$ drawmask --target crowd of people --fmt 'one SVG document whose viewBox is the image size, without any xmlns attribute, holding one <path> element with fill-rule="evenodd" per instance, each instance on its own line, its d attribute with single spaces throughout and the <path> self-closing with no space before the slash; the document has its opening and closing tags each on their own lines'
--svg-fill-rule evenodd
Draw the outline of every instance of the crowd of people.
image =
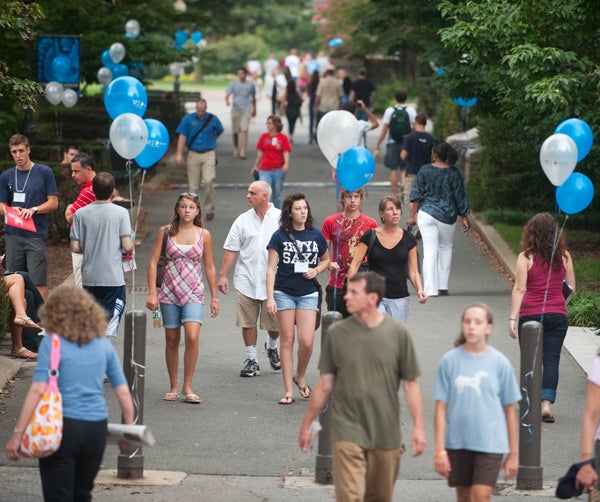
<svg viewBox="0 0 600 502">
<path fill-rule="evenodd" d="M 377 221 L 361 211 L 365 190 L 340 190 L 339 211 L 326 217 L 319 229 L 307 197 L 298 191 L 283 197 L 283 183 L 290 164 L 294 131 L 305 101 L 309 110 L 309 143 L 315 140 L 318 121 L 331 110 L 347 109 L 362 123 L 356 145 L 365 145 L 365 132 L 380 125 L 371 110 L 377 93 L 363 70 L 356 81 L 336 76 L 330 62 L 307 54 L 299 57 L 293 48 L 282 64 L 271 57 L 262 65 L 254 57 L 240 70 L 226 92 L 226 104 L 231 107 L 233 158 L 248 158 L 248 129 L 256 113 L 257 75 L 262 78 L 273 110 L 258 141 L 246 198 L 249 209 L 235 218 L 224 243 L 220 270 L 215 266 L 212 234 L 203 223 L 215 217 L 214 187 L 217 140 L 225 128 L 204 99 L 179 123 L 176 162 L 187 167 L 189 191 L 178 194 L 170 223 L 158 229 L 147 268 L 148 294 L 145 307 L 160 314 L 165 334 L 165 356 L 169 385 L 162 399 L 197 405 L 202 401 L 193 387 L 205 304 L 209 302 L 211 318 L 220 314 L 218 294 L 230 294 L 229 273 L 233 268 L 237 327 L 241 329 L 245 352 L 240 378 L 259 376 L 258 329 L 268 331 L 264 345 L 271 368 L 282 373 L 283 392 L 279 405 L 293 405 L 297 395 L 310 402 L 297 439 L 304 452 L 312 442 L 311 424 L 328 400 L 332 400 L 332 436 L 336 494 L 345 501 L 369 493 L 389 501 L 400 466 L 401 447 L 398 390 L 402 386 L 414 427 L 410 440 L 414 455 L 422 454 L 426 445 L 421 393 L 417 378 L 421 372 L 408 328 L 410 282 L 420 305 L 432 297 L 448 295 L 454 233 L 457 219 L 468 232 L 470 209 L 454 148 L 426 132 L 427 117 L 407 104 L 404 90 L 396 92 L 396 105 L 385 110 L 375 154 L 386 140 L 385 166 L 390 172 L 390 194 L 380 198 Z M 47 328 L 64 339 L 65 441 L 58 453 L 39 464 L 45 496 L 67 488 L 83 496 L 89 493 L 103 453 L 104 441 L 97 441 L 93 458 L 76 441 L 106 427 L 106 409 L 100 403 L 103 377 L 107 375 L 122 407 L 125 421 L 132 422 L 131 398 L 110 343 L 104 337 L 117 334 L 126 299 L 123 269 L 133 249 L 128 211 L 115 204 L 115 180 L 109 173 L 96 173 L 94 159 L 69 147 L 65 157 L 81 193 L 66 209 L 76 285 L 89 293 L 79 295 L 64 286 L 47 295 L 47 214 L 56 209 L 58 193 L 51 169 L 31 161 L 28 138 L 15 134 L 8 144 L 16 166 L 0 174 L 0 209 L 15 207 L 23 219 L 33 219 L 36 231 L 6 226 L 6 269 L 5 283 L 15 313 L 11 355 L 35 360 L 39 355 L 23 346 L 19 330 Z M 493 330 L 493 314 L 485 304 L 475 303 L 464 308 L 457 345 L 441 359 L 435 378 L 434 467 L 456 490 L 458 500 L 489 500 L 500 470 L 513 477 L 518 470 L 517 426 L 514 403 L 521 398 L 510 362 L 488 343 Z M 525 225 L 511 305 L 509 335 L 516 338 L 522 324 L 533 319 L 545 325 L 541 419 L 554 422 L 550 406 L 556 399 L 559 357 L 567 326 L 562 281 L 576 287 L 572 260 L 550 214 L 541 213 Z M 49 342 L 42 340 L 35 377 L 5 454 L 16 461 L 20 434 L 48 378 Z M 328 310 L 340 312 L 343 319 L 332 326 L 321 352 L 318 382 L 307 381 L 323 295 Z M 81 377 L 81 355 L 96 350 L 98 369 L 85 377 L 94 398 L 88 403 L 77 403 L 66 382 Z M 39 321 L 27 311 L 26 278 L 36 286 L 44 302 Z M 73 460 L 87 464 L 87 475 L 76 480 L 52 474 Z M 590 406 L 582 446 L 590 441 L 600 405 Z M 80 305 L 70 326 L 59 313 L 75 296 Z M 181 327 L 184 335 L 183 382 L 178 382 Z M 403 203 L 409 210 L 407 230 L 400 226 Z M 422 277 L 417 252 L 417 238 L 423 238 Z M 317 277 L 329 273 L 324 296 Z M 587 485 L 598 478 L 583 472 L 581 482 Z M 202 206 L 197 192 L 203 186 L 207 197 Z M 282 115 L 287 118 L 289 135 L 283 133 Z"/>
</svg>

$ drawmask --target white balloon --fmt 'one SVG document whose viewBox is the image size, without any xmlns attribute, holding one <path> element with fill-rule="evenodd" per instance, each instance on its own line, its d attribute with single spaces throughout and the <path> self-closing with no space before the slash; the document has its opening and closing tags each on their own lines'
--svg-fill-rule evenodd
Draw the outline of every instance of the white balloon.
<svg viewBox="0 0 600 502">
<path fill-rule="evenodd" d="M 317 130 L 317 137 L 319 146 L 322 152 L 332 167 L 336 168 L 339 155 L 358 143 L 359 127 L 356 117 L 350 112 L 343 110 L 336 110 L 326 113 L 320 121 Z"/>
<path fill-rule="evenodd" d="M 111 60 L 116 64 L 120 63 L 124 59 L 125 55 L 125 47 L 120 43 L 114 43 L 109 47 L 109 52 Z"/>
<path fill-rule="evenodd" d="M 97 74 L 97 78 L 100 83 L 104 86 L 108 85 L 108 83 L 110 83 L 112 79 L 112 73 L 110 69 L 106 67 L 102 67 L 98 70 Z"/>
<path fill-rule="evenodd" d="M 132 113 L 124 113 L 116 117 L 110 127 L 109 135 L 111 143 L 116 152 L 122 157 L 128 160 L 132 160 L 140 154 L 146 146 L 148 139 L 148 131 L 147 126 L 141 117 Z"/>
<path fill-rule="evenodd" d="M 72 89 L 67 89 L 63 91 L 62 96 L 62 102 L 65 107 L 70 108 L 74 107 L 78 100 L 78 96 L 76 92 Z"/>
<path fill-rule="evenodd" d="M 563 184 L 571 174 L 575 168 L 578 157 L 578 151 L 576 143 L 570 136 L 560 133 L 549 136 L 543 143 L 539 153 L 540 163 L 545 174 L 554 186 L 559 186 Z"/>
<path fill-rule="evenodd" d="M 46 84 L 45 91 L 47 100 L 53 105 L 57 105 L 61 102 L 62 98 L 63 90 L 63 84 L 53 81 Z"/>
<path fill-rule="evenodd" d="M 206 39 L 203 38 L 196 44 L 197 46 L 200 50 L 204 50 L 207 46 L 207 42 Z"/>
<path fill-rule="evenodd" d="M 129 19 L 131 20 L 128 20 L 125 26 L 126 35 L 132 38 L 135 38 L 139 36 L 140 32 L 140 25 L 138 21 L 134 19 Z"/>
<path fill-rule="evenodd" d="M 180 78 L 183 74 L 183 67 L 181 63 L 174 62 L 169 65 L 169 71 L 171 76 L 175 77 L 180 76 Z"/>
</svg>

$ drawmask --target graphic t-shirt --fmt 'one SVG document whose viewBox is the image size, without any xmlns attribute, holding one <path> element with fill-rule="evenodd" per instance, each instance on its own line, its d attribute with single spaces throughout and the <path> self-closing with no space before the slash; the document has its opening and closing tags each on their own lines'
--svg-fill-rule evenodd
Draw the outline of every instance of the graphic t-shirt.
<svg viewBox="0 0 600 502">
<path fill-rule="evenodd" d="M 265 133 L 260 136 L 256 146 L 256 149 L 263 152 L 263 156 L 259 168 L 262 170 L 270 170 L 279 169 L 283 166 L 284 160 L 283 153 L 292 151 L 291 145 L 286 135 L 282 133 L 277 133 L 276 135 L 272 135 L 269 133 Z"/>
<path fill-rule="evenodd" d="M 517 385 L 513 367 L 508 359 L 492 346 L 483 354 L 471 354 L 459 346 L 444 355 L 438 367 L 434 388 L 434 398 L 447 404 L 445 445 L 447 449 L 461 449 L 489 453 L 509 453 L 507 424 L 503 407 L 521 400 L 521 394 Z"/>
<path fill-rule="evenodd" d="M 326 239 L 332 243 L 332 254 L 331 259 L 339 264 L 339 271 L 336 273 L 331 273 L 328 284 L 336 288 L 341 289 L 349 268 L 360 242 L 361 237 L 370 229 L 378 227 L 376 221 L 372 218 L 361 213 L 356 219 L 343 218 L 343 212 L 326 217 L 322 226 L 321 231 Z"/>
<path fill-rule="evenodd" d="M 279 229 L 272 236 L 267 248 L 277 251 L 279 258 L 275 280 L 274 289 L 292 296 L 302 296 L 318 292 L 313 279 L 305 279 L 301 273 L 295 271 L 295 263 L 301 261 L 295 246 L 284 231 Z M 293 229 L 292 233 L 303 256 L 308 263 L 308 268 L 315 268 L 318 264 L 320 257 L 327 252 L 327 243 L 322 233 L 316 228 L 298 231 Z"/>
</svg>

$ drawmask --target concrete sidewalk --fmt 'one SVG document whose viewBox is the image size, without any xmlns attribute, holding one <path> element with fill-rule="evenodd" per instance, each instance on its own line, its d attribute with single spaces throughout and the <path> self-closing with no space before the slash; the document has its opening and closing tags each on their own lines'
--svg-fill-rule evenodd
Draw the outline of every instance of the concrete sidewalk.
<svg viewBox="0 0 600 502">
<path fill-rule="evenodd" d="M 151 427 L 157 440 L 157 447 L 144 449 L 144 480 L 120 484 L 115 476 L 117 448 L 109 445 L 94 493 L 95 500 L 194 501 L 200 500 L 329 501 L 334 498 L 333 488 L 314 483 L 315 452 L 300 454 L 295 437 L 307 403 L 300 398 L 293 407 L 277 406 L 282 390 L 280 373 L 271 371 L 259 347 L 259 360 L 263 370 L 259 378 L 239 379 L 239 369 L 244 358 L 240 332 L 234 325 L 235 297 L 220 295 L 221 314 L 215 319 L 205 319 L 201 334 L 200 354 L 194 382 L 203 401 L 200 407 L 162 401 L 167 383 L 163 352 L 164 346 L 162 330 L 154 330 L 148 315 L 146 341 L 144 422 Z M 427 453 L 419 457 L 404 455 L 394 500 L 437 501 L 454 500 L 454 493 L 432 468 L 433 377 L 439 358 L 450 348 L 459 328 L 460 313 L 465 304 L 479 299 L 489 303 L 496 315 L 496 329 L 491 342 L 509 357 L 515 368 L 519 367 L 518 345 L 506 335 L 511 284 L 493 268 L 489 257 L 472 235 L 456 235 L 449 297 L 431 299 L 423 306 L 412 300 L 408 326 L 414 338 L 424 375 L 420 380 L 423 391 L 428 443 Z M 562 358 L 558 400 L 554 410 L 558 423 L 543 427 L 542 453 L 545 489 L 533 492 L 515 491 L 513 478 L 508 484 L 498 483 L 497 494 L 507 501 L 552 499 L 556 481 L 578 457 L 579 428 L 585 395 L 585 371 L 599 344 L 577 334 L 578 350 Z M 259 114 L 250 128 L 249 160 L 232 159 L 229 114 L 222 92 L 207 91 L 208 109 L 220 117 L 227 131 L 219 140 L 217 178 L 217 208 L 215 220 L 205 223 L 213 236 L 216 269 L 220 268 L 223 241 L 234 218 L 247 209 L 245 198 L 256 139 L 263 130 L 268 110 L 266 101 L 259 102 Z M 146 289 L 145 269 L 157 227 L 170 221 L 177 194 L 187 189 L 185 169 L 169 159 L 145 183 L 142 207 L 148 212 L 141 246 L 136 249 L 137 273 L 127 278 L 128 288 L 127 311 L 144 309 Z M 330 177 L 331 169 L 315 145 L 308 145 L 306 122 L 297 124 L 290 170 L 284 186 L 284 195 L 297 190 L 306 193 L 318 226 L 325 216 L 335 211 L 335 189 Z M 7 442 L 35 365 L 0 356 L 0 383 L 16 376 L 0 403 L 0 442 Z M 16 465 L 0 457 L 0 500 L 29 501 L 40 500 L 40 483 L 35 461 L 25 459 Z M 379 198 L 388 192 L 387 172 L 380 164 L 368 188 L 363 212 L 375 217 Z M 509 270 L 517 260 L 492 228 L 475 221 L 479 233 Z M 307 377 L 311 383 L 318 377 L 319 335 Z M 119 420 L 118 407 L 110 392 L 106 392 L 112 421 Z M 406 442 L 412 428 L 403 404 L 402 434 Z M 372 147 L 379 131 L 369 132 L 368 145 Z M 119 354 L 123 354 L 121 337 L 114 342 Z M 1 353 L 8 353 L 5 340 Z"/>
</svg>

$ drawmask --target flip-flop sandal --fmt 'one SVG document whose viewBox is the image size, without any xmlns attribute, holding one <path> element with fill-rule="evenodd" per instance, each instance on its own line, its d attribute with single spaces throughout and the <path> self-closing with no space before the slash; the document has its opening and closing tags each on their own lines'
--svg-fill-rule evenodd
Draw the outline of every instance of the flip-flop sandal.
<svg viewBox="0 0 600 502">
<path fill-rule="evenodd" d="M 312 390 L 308 384 L 307 383 L 305 387 L 301 387 L 295 377 L 292 378 L 294 379 L 292 379 L 294 383 L 298 388 L 300 395 L 303 399 L 310 399 L 310 398 L 312 394 Z"/>
<path fill-rule="evenodd" d="M 277 402 L 279 403 L 277 404 L 284 405 L 290 405 L 294 403 L 295 403 L 295 398 L 292 396 L 286 396 Z"/>
<path fill-rule="evenodd" d="M 39 331 L 43 328 L 33 321 L 30 317 L 26 316 L 15 316 L 14 320 L 15 324 L 23 328 L 35 329 Z"/>
<path fill-rule="evenodd" d="M 554 423 L 555 421 L 555 420 L 554 416 L 550 413 L 548 414 L 543 414 L 542 417 L 542 421 L 546 423 Z"/>
<path fill-rule="evenodd" d="M 201 402 L 200 398 L 196 394 L 192 393 L 193 394 L 187 394 L 182 397 L 183 402 L 190 404 L 200 404 Z"/>
<path fill-rule="evenodd" d="M 168 392 L 164 395 L 163 400 L 168 401 L 176 401 L 180 398 L 179 397 L 178 393 L 174 392 Z"/>
<path fill-rule="evenodd" d="M 18 359 L 33 360 L 37 359 L 38 355 L 24 347 L 22 347 L 18 350 L 13 352 L 11 352 L 11 357 Z"/>
</svg>

